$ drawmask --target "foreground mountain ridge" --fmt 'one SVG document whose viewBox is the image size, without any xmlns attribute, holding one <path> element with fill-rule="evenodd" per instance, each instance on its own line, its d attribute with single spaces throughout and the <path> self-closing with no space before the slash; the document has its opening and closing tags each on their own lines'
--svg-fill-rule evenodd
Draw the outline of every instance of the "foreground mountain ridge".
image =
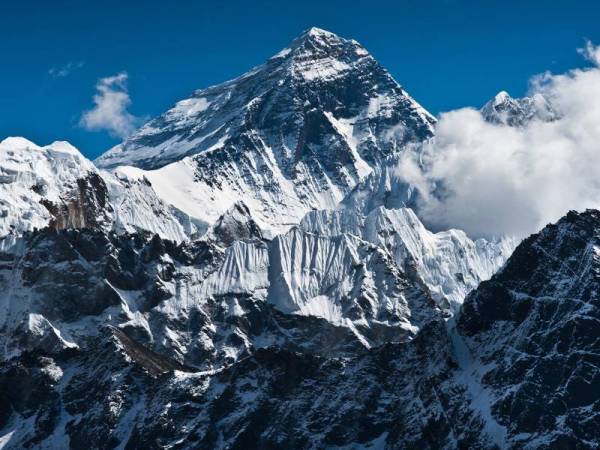
<svg viewBox="0 0 600 450">
<path fill-rule="evenodd" d="M 232 266 L 208 245 L 176 246 L 155 236 L 148 241 L 91 230 L 37 231 L 31 237 L 16 269 L 25 284 L 40 294 L 32 298 L 31 334 L 10 333 L 22 354 L 6 355 L 0 375 L 3 434 L 9 448 L 43 448 L 66 443 L 72 448 L 111 448 L 127 444 L 128 448 L 231 448 L 276 447 L 303 448 L 343 446 L 393 448 L 595 448 L 597 433 L 594 394 L 597 345 L 593 329 L 596 320 L 599 211 L 570 214 L 520 244 L 503 269 L 469 295 L 456 320 L 445 323 L 444 315 L 409 272 L 401 276 L 398 286 L 421 317 L 411 315 L 411 322 L 419 328 L 401 327 L 392 333 L 374 326 L 362 337 L 327 320 L 283 312 L 242 289 L 264 290 L 259 279 L 237 278 L 242 284 L 219 287 L 221 294 L 204 303 L 170 301 L 164 289 L 171 280 L 182 285 L 192 269 L 210 280 L 214 261 L 221 260 L 221 267 Z M 82 304 L 72 287 L 98 293 Z M 70 325 L 58 332 L 40 313 Z M 386 343 L 365 347 L 364 340 L 379 335 Z M 2 271 L 3 280 L 15 273 L 9 263 Z M 109 284 L 104 287 L 94 273 L 104 273 Z M 132 295 L 135 284 L 147 290 L 143 295 Z M 574 269 L 583 275 L 574 283 L 572 276 Z M 101 293 L 111 285 L 113 294 Z"/>
</svg>

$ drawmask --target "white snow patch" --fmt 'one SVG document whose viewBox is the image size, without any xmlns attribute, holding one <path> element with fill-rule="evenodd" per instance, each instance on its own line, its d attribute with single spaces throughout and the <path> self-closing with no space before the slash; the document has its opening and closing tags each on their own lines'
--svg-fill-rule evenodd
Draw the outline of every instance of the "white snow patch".
<svg viewBox="0 0 600 450">
<path fill-rule="evenodd" d="M 286 56 L 291 52 L 291 49 L 289 48 L 285 48 L 283 49 L 271 58 L 272 59 L 284 58 Z"/>
<path fill-rule="evenodd" d="M 9 443 L 12 437 L 16 430 L 13 430 L 2 436 L 0 436 L 0 450 L 5 448 Z"/>
<path fill-rule="evenodd" d="M 300 305 L 300 309 L 296 313 L 300 315 L 320 317 L 334 324 L 341 324 L 343 320 L 341 308 L 335 301 L 335 299 L 331 299 L 325 295 L 319 295 L 307 300 L 304 304 Z"/>
</svg>

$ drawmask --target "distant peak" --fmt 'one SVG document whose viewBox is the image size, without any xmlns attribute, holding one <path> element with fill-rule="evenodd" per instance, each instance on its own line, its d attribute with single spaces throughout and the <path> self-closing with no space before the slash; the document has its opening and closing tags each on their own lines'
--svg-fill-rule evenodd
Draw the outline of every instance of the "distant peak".
<svg viewBox="0 0 600 450">
<path fill-rule="evenodd" d="M 499 92 L 498 92 L 494 98 L 494 104 L 500 104 L 505 102 L 506 100 L 511 99 L 511 97 L 508 93 L 508 92 L 503 90 Z"/>
<path fill-rule="evenodd" d="M 331 37 L 339 37 L 333 33 L 323 29 L 316 27 L 311 27 L 302 34 L 304 35 L 308 35 L 314 37 L 324 36 Z"/>
<path fill-rule="evenodd" d="M 293 39 L 289 46 L 285 48 L 269 59 L 272 60 L 285 60 L 294 59 L 299 56 L 302 59 L 318 59 L 329 57 L 346 60 L 355 60 L 369 56 L 369 52 L 356 41 L 352 39 L 346 39 L 339 36 L 332 32 L 315 27 L 311 27 Z"/>
<path fill-rule="evenodd" d="M 308 42 L 315 43 L 322 45 L 338 45 L 341 43 L 345 42 L 345 40 L 334 33 L 328 31 L 320 28 L 315 27 L 311 27 L 303 32 L 296 38 L 292 41 L 291 48 L 298 47 Z"/>
</svg>

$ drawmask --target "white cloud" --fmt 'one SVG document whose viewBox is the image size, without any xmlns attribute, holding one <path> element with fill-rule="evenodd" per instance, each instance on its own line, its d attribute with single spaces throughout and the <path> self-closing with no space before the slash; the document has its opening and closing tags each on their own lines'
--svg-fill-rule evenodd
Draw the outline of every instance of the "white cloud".
<svg viewBox="0 0 600 450">
<path fill-rule="evenodd" d="M 559 118 L 551 122 L 535 120 L 522 127 L 517 128 L 485 122 L 478 110 L 467 108 L 442 114 L 436 126 L 436 139 L 421 148 L 405 152 L 398 169 L 399 175 L 416 186 L 421 196 L 419 203 L 420 213 L 430 225 L 441 228 L 454 227 L 461 228 L 474 236 L 506 234 L 524 236 L 559 218 L 571 209 L 600 208 L 600 48 L 588 43 L 581 53 L 595 65 L 591 68 L 577 69 L 558 75 L 546 73 L 536 77 L 531 81 L 531 95 L 542 94 L 559 114 Z"/>
<path fill-rule="evenodd" d="M 128 75 L 124 71 L 116 75 L 99 79 L 96 85 L 96 93 L 93 98 L 95 106 L 82 114 L 79 124 L 84 128 L 92 131 L 107 130 L 111 135 L 122 138 L 129 136 L 139 125 L 140 119 L 128 112 L 127 109 L 131 104 L 131 100 L 128 92 L 127 85 Z"/>
<path fill-rule="evenodd" d="M 578 49 L 578 52 L 584 56 L 588 60 L 596 65 L 600 65 L 600 46 L 594 46 L 590 41 L 586 41 L 585 47 Z"/>
<path fill-rule="evenodd" d="M 74 71 L 83 67 L 85 63 L 82 61 L 71 61 L 61 66 L 54 66 L 48 70 L 49 75 L 56 78 L 63 78 L 68 76 Z"/>
</svg>

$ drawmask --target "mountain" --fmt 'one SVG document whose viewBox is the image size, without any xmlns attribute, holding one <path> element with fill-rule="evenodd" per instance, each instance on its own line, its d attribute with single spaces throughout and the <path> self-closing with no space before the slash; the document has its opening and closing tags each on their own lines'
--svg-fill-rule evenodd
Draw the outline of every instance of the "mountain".
<svg viewBox="0 0 600 450">
<path fill-rule="evenodd" d="M 553 108 L 550 102 L 542 95 L 538 93 L 530 97 L 525 97 L 517 99 L 513 98 L 505 91 L 501 91 L 491 100 L 482 107 L 481 112 L 484 118 L 491 123 L 513 126 L 524 126 L 533 120 L 550 121 L 557 119 L 557 113 Z"/>
<path fill-rule="evenodd" d="M 198 91 L 143 127 L 128 139 L 96 160 L 99 167 L 133 166 L 150 181 L 161 198 L 196 219 L 210 225 L 239 199 L 243 198 L 251 213 L 266 231 L 275 234 L 285 231 L 309 210 L 334 208 L 349 191 L 387 157 L 401 151 L 408 142 L 420 142 L 432 136 L 435 119 L 408 95 L 383 67 L 356 41 L 343 39 L 323 30 L 311 28 L 264 64 L 231 81 Z"/>
<path fill-rule="evenodd" d="M 92 230 L 35 230 L 13 260 L 3 255 L 2 280 L 12 279 L 8 316 L 4 316 L 1 335 L 5 358 L 0 370 L 0 427 L 5 448 L 76 448 L 313 448 L 318 447 L 385 448 L 595 448 L 597 339 L 595 333 L 600 211 L 574 212 L 521 243 L 503 268 L 469 295 L 457 318 L 447 321 L 415 277 L 387 265 L 384 255 L 346 246 L 337 259 L 318 255 L 297 259 L 295 271 L 291 248 L 340 248 L 339 238 L 308 246 L 324 238 L 294 229 L 275 243 L 238 242 L 222 253 L 213 243 L 175 244 L 157 237 L 147 239 Z M 305 292 L 330 283 L 314 283 L 322 275 L 306 264 L 323 259 L 344 270 L 327 274 L 332 286 L 348 290 L 336 298 L 349 298 L 336 313 L 354 322 L 354 330 L 336 325 L 335 321 L 289 312 L 305 307 Z M 278 258 L 286 276 L 260 275 L 266 256 Z M 288 298 L 277 294 L 287 282 L 297 287 Z M 338 264 L 351 251 L 360 258 L 354 265 Z M 364 320 L 381 323 L 365 334 Z M 404 318 L 394 332 L 390 317 Z M 378 336 L 383 344 L 366 345 Z M 365 292 L 354 300 L 349 292 Z"/>
<path fill-rule="evenodd" d="M 408 95 L 379 63 L 356 41 L 343 39 L 327 31 L 311 28 L 299 36 L 286 48 L 263 64 L 234 80 L 196 92 L 192 98 L 181 101 L 163 115 L 151 121 L 123 143 L 99 158 L 96 163 L 118 174 L 148 180 L 162 200 L 189 215 L 199 229 L 209 231 L 243 203 L 244 223 L 260 230 L 260 236 L 270 239 L 285 232 L 313 211 L 345 209 L 343 215 L 356 214 L 358 227 L 348 232 L 380 246 L 382 242 L 364 237 L 362 228 L 366 217 L 379 206 L 394 210 L 413 206 L 414 188 L 399 180 L 396 171 L 397 158 L 405 148 L 432 138 L 435 119 Z M 445 237 L 440 242 L 452 242 L 446 255 L 413 259 L 441 307 L 456 308 L 480 280 L 488 278 L 503 263 L 515 244 L 508 239 L 499 244 L 480 240 L 476 245 L 463 234 L 454 239 Z M 432 252 L 429 236 L 419 220 L 415 218 L 420 227 L 413 247 L 427 248 Z M 408 260 L 397 251 L 400 265 Z M 331 230 L 319 229 L 320 234 L 336 234 Z"/>
<path fill-rule="evenodd" d="M 486 291 L 491 286 L 537 275 L 551 298 L 553 285 L 540 274 L 550 269 L 545 260 L 563 257 L 552 238 L 530 266 L 515 262 L 531 243 L 527 239 L 505 265 L 517 242 L 507 237 L 473 240 L 460 230 L 429 231 L 413 210 L 415 189 L 400 178 L 395 167 L 403 151 L 433 138 L 435 119 L 410 97 L 360 44 L 313 27 L 264 64 L 231 82 L 201 90 L 151 122 L 92 164 L 67 142 L 41 147 L 18 137 L 0 142 L 0 413 L 0 448 L 211 448 L 507 448 L 528 433 L 551 436 L 546 428 L 508 427 L 498 399 L 511 388 L 504 373 L 490 385 L 488 350 L 496 343 L 519 344 L 492 333 L 506 326 L 505 298 Z M 533 340 L 542 329 L 524 328 L 523 339 Z M 579 243 L 568 256 L 583 262 Z M 572 231 L 587 243 L 594 232 Z"/>
</svg>

